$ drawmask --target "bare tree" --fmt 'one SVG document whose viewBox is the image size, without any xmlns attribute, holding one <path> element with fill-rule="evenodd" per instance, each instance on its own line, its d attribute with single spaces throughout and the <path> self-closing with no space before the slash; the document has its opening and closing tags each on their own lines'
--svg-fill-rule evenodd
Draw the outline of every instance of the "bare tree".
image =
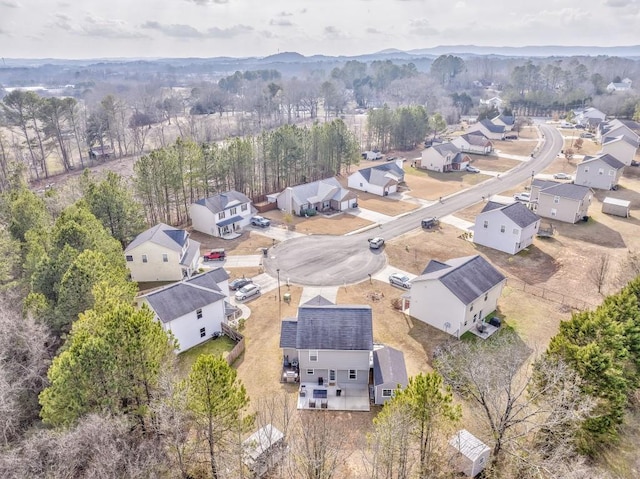
<svg viewBox="0 0 640 479">
<path fill-rule="evenodd" d="M 611 265 L 610 255 L 605 253 L 606 254 L 600 254 L 596 259 L 593 266 L 588 270 L 587 275 L 592 284 L 597 288 L 598 293 L 602 294 L 603 287 L 605 287 L 609 280 Z"/>
</svg>

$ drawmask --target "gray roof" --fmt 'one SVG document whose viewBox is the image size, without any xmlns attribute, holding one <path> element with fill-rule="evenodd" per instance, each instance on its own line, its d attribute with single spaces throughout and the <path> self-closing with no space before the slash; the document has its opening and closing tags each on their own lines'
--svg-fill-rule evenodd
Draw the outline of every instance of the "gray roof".
<svg viewBox="0 0 640 479">
<path fill-rule="evenodd" d="M 514 125 L 515 121 L 515 117 L 513 116 L 505 115 L 501 114 L 491 120 L 498 120 L 505 124 L 506 125 Z"/>
<path fill-rule="evenodd" d="M 383 164 L 359 170 L 360 173 L 368 183 L 380 186 L 384 186 L 393 181 L 402 181 L 404 177 L 404 171 L 394 162 L 390 162 Z"/>
<path fill-rule="evenodd" d="M 540 191 L 540 194 L 546 194 L 574 200 L 583 200 L 590 190 L 588 187 L 567 183 L 563 184 L 557 184 L 557 185 L 545 188 Z"/>
<path fill-rule="evenodd" d="M 129 244 L 125 250 L 125 252 L 129 251 L 146 242 L 151 242 L 171 250 L 177 251 L 181 251 L 188 238 L 188 233 L 183 230 L 177 229 L 163 223 L 159 223 L 153 227 L 141 233 Z"/>
<path fill-rule="evenodd" d="M 296 344 L 298 322 L 293 320 L 286 320 L 281 322 L 280 348 L 289 348 L 296 349 Z"/>
<path fill-rule="evenodd" d="M 483 135 L 479 130 L 475 132 L 469 133 L 460 136 L 471 145 L 479 146 L 484 147 L 488 146 L 492 146 L 492 142 Z"/>
<path fill-rule="evenodd" d="M 372 311 L 369 305 L 343 305 L 303 306 L 298 308 L 298 319 L 296 345 L 296 349 L 339 350 L 373 350 Z"/>
<path fill-rule="evenodd" d="M 250 202 L 249 198 L 243 194 L 234 190 L 231 190 L 205 199 L 201 199 L 195 202 L 196 204 L 204 206 L 212 212 L 217 213 L 229 208 Z"/>
<path fill-rule="evenodd" d="M 180 264 L 184 266 L 188 266 L 192 264 L 195 258 L 200 255 L 200 248 L 201 244 L 198 242 L 193 240 L 189 240 L 188 248 L 187 249 L 180 260 Z"/>
<path fill-rule="evenodd" d="M 316 203 L 333 199 L 339 201 L 349 198 L 355 198 L 355 195 L 350 190 L 343 188 L 336 178 L 332 177 L 325 179 L 290 187 L 292 194 L 300 205 L 307 202 Z M 284 191 L 279 194 L 283 194 Z"/>
<path fill-rule="evenodd" d="M 484 126 L 487 130 L 493 133 L 504 133 L 505 129 L 506 128 L 502 125 L 497 125 L 491 122 L 491 121 L 487 119 L 482 119 L 479 123 Z"/>
<path fill-rule="evenodd" d="M 434 272 L 449 268 L 450 266 L 446 263 L 435 260 L 431 260 L 427 265 L 423 271 L 422 274 L 423 275 Z"/>
<path fill-rule="evenodd" d="M 597 161 L 601 161 L 615 169 L 622 169 L 625 165 L 613 156 L 609 154 L 600 154 L 595 156 L 585 156 L 581 164 L 593 162 Z"/>
<path fill-rule="evenodd" d="M 412 281 L 413 285 L 423 280 L 437 279 L 465 305 L 469 304 L 505 280 L 505 276 L 496 269 L 480 255 L 452 259 L 447 262 L 446 267 L 442 268 L 443 263 L 437 262 L 437 269 L 431 268 L 429 263 L 422 274 Z"/>
<path fill-rule="evenodd" d="M 640 147 L 640 141 L 637 140 L 627 135 L 620 135 L 616 136 L 608 136 L 602 139 L 602 146 L 615 142 L 620 141 L 624 141 L 630 145 L 636 148 Z"/>
<path fill-rule="evenodd" d="M 543 190 L 547 188 L 563 184 L 563 183 L 555 181 L 549 180 L 534 179 L 532 185 L 533 186 L 537 187 Z"/>
<path fill-rule="evenodd" d="M 155 313 L 162 322 L 166 323 L 216 302 L 224 300 L 226 296 L 220 292 L 200 287 L 183 281 L 144 296 Z"/>
<path fill-rule="evenodd" d="M 230 278 L 225 268 L 219 267 L 193 277 L 185 281 L 186 283 L 210 289 L 217 291 L 220 291 L 218 284 Z"/>
<path fill-rule="evenodd" d="M 435 149 L 440 155 L 445 156 L 448 154 L 452 154 L 455 155 L 460 153 L 460 149 L 453 144 L 449 142 L 433 145 L 431 148 Z"/>
<path fill-rule="evenodd" d="M 377 386 L 389 384 L 394 389 L 399 385 L 404 388 L 408 383 L 408 378 L 406 370 L 405 362 L 403 353 L 396 349 L 387 346 L 381 349 L 373 351 L 374 385 Z"/>
<path fill-rule="evenodd" d="M 493 202 L 489 202 L 482 211 L 482 213 L 496 209 L 501 209 L 503 214 L 517 225 L 522 228 L 529 226 L 539 220 L 538 216 L 530 210 L 523 204 L 519 202 L 515 202 L 507 205 L 503 205 Z"/>
<path fill-rule="evenodd" d="M 482 213 L 489 211 L 493 211 L 492 210 L 501 208 L 505 206 L 504 204 L 491 201 L 488 201 L 484 207 L 481 212 Z"/>
<path fill-rule="evenodd" d="M 303 304 L 303 306 L 312 306 L 314 305 L 319 306 L 334 305 L 334 303 L 329 300 L 321 295 L 316 295 L 316 296 L 312 298 Z"/>
</svg>

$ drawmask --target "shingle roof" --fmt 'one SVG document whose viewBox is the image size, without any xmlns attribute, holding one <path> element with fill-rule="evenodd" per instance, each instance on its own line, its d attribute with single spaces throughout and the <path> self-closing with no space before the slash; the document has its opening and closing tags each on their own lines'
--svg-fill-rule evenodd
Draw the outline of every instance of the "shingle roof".
<svg viewBox="0 0 640 479">
<path fill-rule="evenodd" d="M 463 428 L 462 430 L 458 431 L 454 437 L 449 440 L 449 444 L 467 458 L 472 461 L 476 461 L 483 453 L 490 450 L 488 446 Z"/>
<path fill-rule="evenodd" d="M 506 128 L 502 125 L 497 125 L 491 122 L 491 121 L 487 119 L 482 119 L 479 123 L 484 126 L 487 130 L 493 133 L 504 133 L 505 129 Z"/>
<path fill-rule="evenodd" d="M 333 177 L 325 179 L 290 187 L 292 194 L 296 199 L 299 204 L 310 202 L 317 202 L 330 199 L 343 200 L 349 198 L 355 197 L 354 193 L 342 187 L 338 181 Z"/>
<path fill-rule="evenodd" d="M 461 137 L 471 145 L 479 146 L 484 147 L 490 146 L 492 145 L 491 141 L 486 138 L 479 130 L 475 132 L 461 135 Z"/>
<path fill-rule="evenodd" d="M 314 305 L 319 306 L 334 305 L 334 303 L 329 300 L 321 295 L 316 295 L 316 296 L 312 298 L 303 304 L 303 306 L 312 306 Z"/>
<path fill-rule="evenodd" d="M 156 314 L 163 323 L 166 323 L 211 304 L 226 299 L 225 295 L 218 291 L 214 291 L 186 283 L 187 282 L 180 282 L 156 292 L 150 293 L 142 298 L 146 299 Z"/>
<path fill-rule="evenodd" d="M 153 227 L 141 233 L 129 244 L 125 250 L 125 252 L 129 251 L 144 243 L 149 241 L 171 250 L 178 251 L 182 250 L 184 244 L 187 240 L 188 236 L 187 232 L 183 230 L 177 229 L 163 223 L 159 223 Z"/>
<path fill-rule="evenodd" d="M 224 281 L 229 279 L 229 275 L 225 269 L 221 267 L 218 267 L 207 272 L 200 274 L 189 279 L 184 282 L 213 290 L 220 291 L 218 284 Z"/>
<path fill-rule="evenodd" d="M 534 179 L 532 183 L 532 187 L 533 186 L 540 188 L 541 190 L 558 185 L 561 185 L 562 183 L 554 181 L 548 180 Z"/>
<path fill-rule="evenodd" d="M 597 161 L 601 161 L 605 163 L 611 167 L 617 169 L 622 169 L 625 165 L 613 156 L 609 154 L 600 154 L 595 156 L 585 156 L 581 164 L 594 162 Z"/>
<path fill-rule="evenodd" d="M 506 125 L 514 125 L 515 121 L 515 117 L 501 114 L 496 117 L 492 120 L 498 120 L 500 121 Z"/>
<path fill-rule="evenodd" d="M 198 242 L 190 239 L 187 249 L 180 260 L 180 264 L 184 266 L 191 265 L 196 256 L 200 256 L 200 248 L 201 244 Z"/>
<path fill-rule="evenodd" d="M 298 310 L 298 318 L 296 348 L 301 349 L 336 350 L 373 350 L 372 313 L 371 307 L 367 305 L 344 305 L 306 306 L 302 305 Z"/>
<path fill-rule="evenodd" d="M 291 320 L 281 322 L 280 348 L 289 348 L 296 349 L 296 344 L 298 322 Z"/>
<path fill-rule="evenodd" d="M 530 210 L 523 204 L 519 202 L 516 202 L 502 207 L 502 213 L 510 219 L 521 228 L 529 226 L 539 220 L 538 216 Z"/>
<path fill-rule="evenodd" d="M 440 155 L 445 156 L 448 154 L 455 154 L 453 155 L 460 153 L 460 149 L 453 144 L 449 142 L 444 142 L 446 143 L 436 144 L 438 145 L 433 145 L 432 148 L 436 150 Z"/>
<path fill-rule="evenodd" d="M 546 194 L 574 200 L 583 200 L 587 195 L 590 191 L 588 187 L 584 186 L 567 183 L 563 184 L 558 184 L 541 190 L 539 194 Z"/>
<path fill-rule="evenodd" d="M 404 171 L 394 162 L 391 162 L 383 164 L 359 170 L 360 173 L 368 183 L 380 186 L 385 186 L 390 183 L 402 181 L 404 177 Z"/>
<path fill-rule="evenodd" d="M 421 274 L 423 275 L 434 272 L 449 268 L 450 266 L 444 262 L 440 262 L 436 260 L 431 260 L 427 265 Z"/>
<path fill-rule="evenodd" d="M 492 210 L 501 208 L 505 206 L 504 204 L 491 201 L 488 201 L 484 207 L 481 212 L 482 213 L 489 211 L 493 211 Z"/>
<path fill-rule="evenodd" d="M 623 141 L 636 148 L 640 147 L 640 142 L 633 138 L 627 135 L 619 135 L 617 136 L 607 136 L 602 139 L 602 145 L 605 146 L 605 145 L 619 141 Z"/>
<path fill-rule="evenodd" d="M 373 352 L 374 385 L 377 386 L 388 384 L 394 388 L 398 385 L 406 387 L 408 383 L 408 379 L 403 352 L 388 346 Z"/>
<path fill-rule="evenodd" d="M 476 255 L 460 258 L 452 259 L 447 262 L 445 268 L 440 267 L 443 263 L 438 262 L 437 269 L 430 269 L 430 262 L 425 269 L 430 271 L 419 276 L 412 281 L 414 284 L 424 280 L 428 280 L 437 279 L 465 305 L 469 304 L 476 299 L 490 290 L 495 286 L 505 280 L 505 276 L 496 269 L 481 256 Z"/>
<path fill-rule="evenodd" d="M 204 206 L 212 212 L 214 213 L 218 213 L 228 208 L 238 205 L 250 202 L 249 198 L 243 194 L 234 190 L 232 190 L 204 199 L 196 200 L 196 204 Z"/>
</svg>

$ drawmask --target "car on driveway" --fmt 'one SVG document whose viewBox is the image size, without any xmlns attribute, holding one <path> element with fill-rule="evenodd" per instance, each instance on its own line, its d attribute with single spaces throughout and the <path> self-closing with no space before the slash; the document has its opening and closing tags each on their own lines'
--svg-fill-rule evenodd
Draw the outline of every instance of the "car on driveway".
<svg viewBox="0 0 640 479">
<path fill-rule="evenodd" d="M 529 202 L 530 200 L 530 193 L 528 192 L 522 192 L 514 195 L 513 198 L 517 201 L 525 202 Z"/>
<path fill-rule="evenodd" d="M 580 134 L 580 138 L 586 138 L 590 139 L 595 138 L 595 135 L 593 133 L 587 132 L 585 132 Z"/>
<path fill-rule="evenodd" d="M 568 180 L 572 180 L 572 176 L 568 174 L 560 172 L 553 175 L 554 179 Z"/>
<path fill-rule="evenodd" d="M 229 283 L 229 287 L 230 289 L 235 291 L 240 289 L 247 285 L 252 283 L 252 280 L 249 278 L 237 278 Z"/>
<path fill-rule="evenodd" d="M 221 261 L 225 260 L 226 256 L 225 250 L 221 248 L 217 249 L 213 249 L 208 253 L 204 254 L 203 258 L 205 262 L 210 261 Z"/>
<path fill-rule="evenodd" d="M 476 173 L 480 173 L 480 169 L 477 168 L 470 165 L 466 166 L 466 172 Z"/>
<path fill-rule="evenodd" d="M 391 285 L 396 285 L 406 289 L 410 289 L 411 287 L 410 278 L 400 273 L 394 273 L 389 276 L 389 281 Z"/>
<path fill-rule="evenodd" d="M 238 290 L 235 294 L 235 300 L 244 300 L 260 293 L 260 287 L 257 285 L 252 283 L 246 285 Z"/>
<path fill-rule="evenodd" d="M 384 239 L 380 237 L 376 237 L 368 239 L 370 249 L 377 249 L 381 248 L 384 244 Z"/>
<path fill-rule="evenodd" d="M 262 227 L 266 227 L 270 226 L 270 220 L 261 216 L 253 216 L 250 221 L 252 225 Z"/>
</svg>

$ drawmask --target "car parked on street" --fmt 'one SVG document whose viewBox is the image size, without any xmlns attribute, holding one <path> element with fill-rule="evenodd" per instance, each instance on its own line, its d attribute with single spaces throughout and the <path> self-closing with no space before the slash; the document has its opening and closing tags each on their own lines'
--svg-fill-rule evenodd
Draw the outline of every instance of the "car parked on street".
<svg viewBox="0 0 640 479">
<path fill-rule="evenodd" d="M 208 253 L 204 254 L 203 259 L 205 262 L 212 261 L 221 261 L 225 260 L 226 256 L 225 250 L 221 248 L 217 249 L 213 249 Z"/>
<path fill-rule="evenodd" d="M 572 180 L 573 179 L 571 175 L 564 173 L 560 172 L 553 175 L 554 179 L 568 180 Z"/>
<path fill-rule="evenodd" d="M 400 273 L 394 273 L 389 276 L 389 281 L 391 285 L 395 285 L 407 289 L 411 288 L 410 278 Z"/>
<path fill-rule="evenodd" d="M 435 217 L 430 217 L 432 218 L 427 218 L 422 220 L 421 223 L 422 228 L 429 229 L 433 228 L 439 225 L 439 220 Z"/>
<path fill-rule="evenodd" d="M 522 192 L 515 194 L 513 197 L 516 201 L 527 202 L 531 201 L 530 200 L 530 193 L 528 192 Z"/>
<path fill-rule="evenodd" d="M 375 237 L 373 238 L 369 238 L 368 240 L 370 249 L 377 249 L 381 248 L 384 244 L 384 239 L 380 237 Z"/>
<path fill-rule="evenodd" d="M 229 288 L 234 291 L 238 290 L 242 288 L 247 285 L 252 283 L 252 280 L 249 278 L 237 278 L 229 283 Z"/>
<path fill-rule="evenodd" d="M 257 285 L 252 283 L 246 285 L 238 290 L 235 294 L 235 299 L 243 301 L 244 300 L 260 293 L 260 287 Z"/>
<path fill-rule="evenodd" d="M 470 165 L 466 166 L 466 172 L 476 173 L 480 173 L 480 169 L 477 168 Z"/>
<path fill-rule="evenodd" d="M 270 226 L 270 220 L 261 216 L 253 216 L 250 221 L 252 225 L 262 227 L 266 227 Z"/>
</svg>

